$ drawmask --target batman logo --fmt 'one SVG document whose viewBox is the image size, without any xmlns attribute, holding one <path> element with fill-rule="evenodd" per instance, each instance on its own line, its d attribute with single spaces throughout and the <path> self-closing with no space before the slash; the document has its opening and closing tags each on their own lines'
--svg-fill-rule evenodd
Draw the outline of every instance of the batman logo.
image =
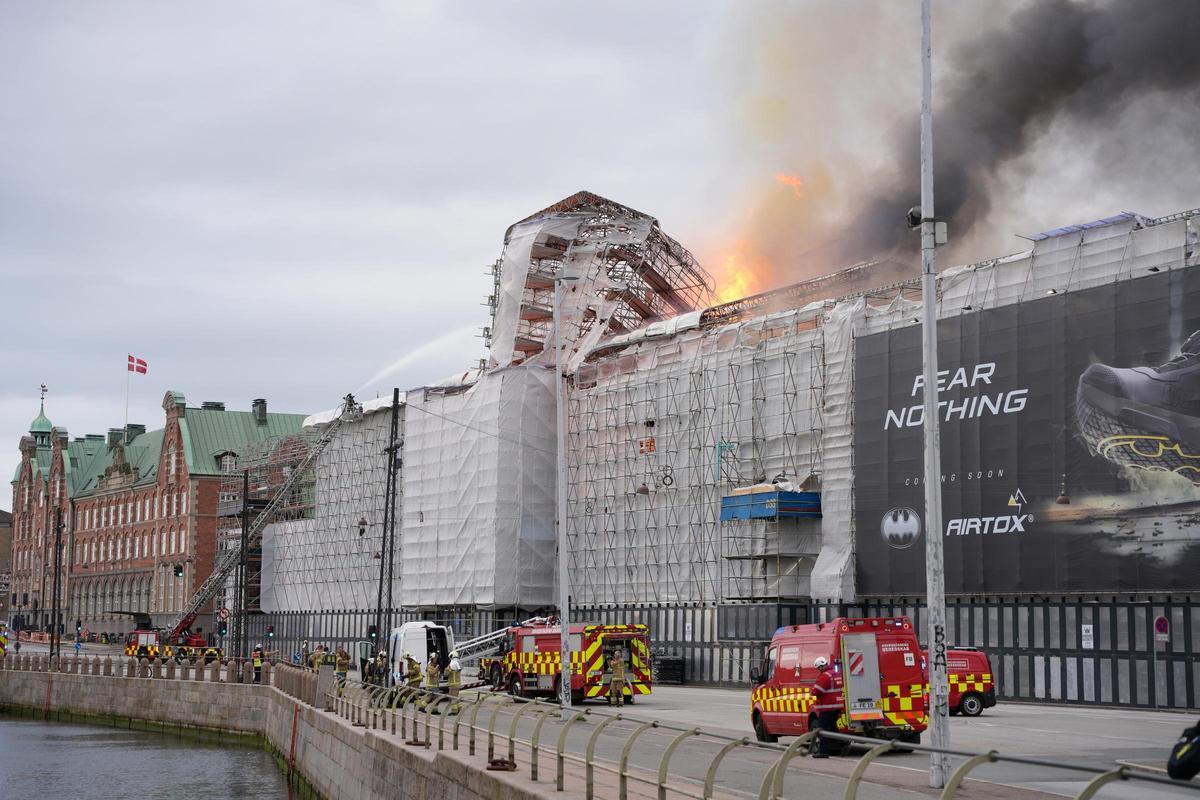
<svg viewBox="0 0 1200 800">
<path fill-rule="evenodd" d="M 921 520 L 917 512 L 910 508 L 904 507 L 898 507 L 887 511 L 882 518 L 881 527 L 881 534 L 885 542 L 891 547 L 898 549 L 906 549 L 912 546 L 920 537 L 922 529 Z"/>
</svg>

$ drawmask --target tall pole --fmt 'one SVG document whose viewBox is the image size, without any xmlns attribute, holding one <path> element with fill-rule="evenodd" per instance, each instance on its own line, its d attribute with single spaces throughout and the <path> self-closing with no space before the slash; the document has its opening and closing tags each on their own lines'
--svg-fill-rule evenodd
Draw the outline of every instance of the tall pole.
<svg viewBox="0 0 1200 800">
<path fill-rule="evenodd" d="M 238 657 L 246 658 L 248 654 L 247 649 L 248 641 L 246 606 L 247 602 L 247 581 L 248 533 L 250 512 L 248 499 L 249 489 L 249 472 L 247 468 L 243 473 L 242 504 L 240 542 L 240 556 L 236 589 L 237 593 L 237 605 L 236 614 L 237 628 L 235 632 Z"/>
<path fill-rule="evenodd" d="M 946 749 L 949 745 L 948 700 L 948 682 L 945 633 L 946 618 L 944 578 L 940 438 L 938 411 L 938 385 L 935 248 L 936 244 L 934 200 L 932 142 L 931 0 L 922 0 L 921 209 L 922 290 L 923 302 L 922 333 L 923 357 L 925 530 L 927 566 L 926 571 L 930 693 L 932 707 L 929 711 L 931 746 Z M 943 787 L 950 767 L 949 760 L 945 754 L 935 752 L 930 755 L 930 785 L 935 788 Z"/>
<path fill-rule="evenodd" d="M 386 559 L 387 567 L 386 581 L 387 587 L 387 598 L 383 623 L 380 629 L 380 636 L 390 641 L 390 629 L 392 618 L 394 569 L 396 538 L 395 530 L 396 522 L 396 499 L 398 480 L 398 428 L 400 399 L 398 387 L 394 387 L 393 392 L 390 434 L 388 452 L 388 473 L 390 480 L 386 493 L 385 526 L 387 543 L 386 553 L 380 554 Z"/>
<path fill-rule="evenodd" d="M 556 435 L 556 502 L 557 558 L 559 586 L 560 660 L 559 690 L 563 722 L 572 717 L 571 700 L 571 674 L 569 606 L 570 591 L 569 580 L 566 525 L 567 521 L 566 408 L 561 310 L 563 276 L 561 272 L 554 281 L 553 317 L 555 357 Z"/>
<path fill-rule="evenodd" d="M 390 623 L 390 608 L 392 600 L 391 582 L 392 578 L 391 555 L 394 551 L 394 501 L 395 463 L 399 399 L 399 389 L 394 387 L 391 411 L 389 440 L 384 452 L 387 458 L 383 518 L 381 529 L 381 546 L 379 554 L 380 561 L 376 609 L 374 623 L 378 634 L 387 640 Z M 387 611 L 385 614 L 384 590 L 385 582 L 387 586 Z"/>
<path fill-rule="evenodd" d="M 63 524 L 61 507 L 57 506 L 55 511 L 54 568 L 52 596 L 52 606 L 50 652 L 52 656 L 59 654 L 60 634 L 59 584 L 61 565 L 61 545 Z"/>
</svg>

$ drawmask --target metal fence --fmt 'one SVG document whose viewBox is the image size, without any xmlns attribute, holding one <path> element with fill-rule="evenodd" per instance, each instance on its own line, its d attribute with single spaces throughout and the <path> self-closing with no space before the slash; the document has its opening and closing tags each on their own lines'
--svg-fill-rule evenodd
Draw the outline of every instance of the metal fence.
<svg viewBox="0 0 1200 800">
<path fill-rule="evenodd" d="M 533 782 L 549 781 L 550 763 L 554 764 L 553 781 L 557 792 L 581 787 L 584 798 L 609 797 L 627 800 L 632 783 L 644 786 L 663 800 L 670 796 L 707 800 L 719 792 L 724 796 L 755 796 L 761 800 L 783 800 L 789 765 L 797 755 L 806 754 L 820 736 L 835 740 L 835 745 L 867 747 L 847 776 L 806 770 L 799 788 L 805 796 L 839 790 L 844 800 L 854 800 L 872 762 L 888 752 L 942 753 L 960 760 L 939 793 L 941 800 L 953 800 L 973 769 L 985 764 L 1006 762 L 1072 772 L 1088 778 L 1076 800 L 1087 800 L 1113 781 L 1173 787 L 1200 794 L 1200 784 L 1175 780 L 1125 765 L 1102 768 L 1003 754 L 994 750 L 983 753 L 945 749 L 852 735 L 815 731 L 796 738 L 786 746 L 758 742 L 695 728 L 679 727 L 653 719 L 586 708 L 573 711 L 566 721 L 559 721 L 563 707 L 541 701 L 479 693 L 473 697 L 450 697 L 438 691 L 415 688 L 386 688 L 350 681 L 332 682 L 325 697 L 326 707 L 352 724 L 399 735 L 409 747 L 464 750 L 473 756 L 486 745 L 487 768 L 513 771 L 523 767 Z M 705 768 L 702 781 L 699 770 L 673 766 L 698 751 Z M 735 762 L 742 767 L 737 773 L 721 772 L 722 764 Z M 576 771 L 573 787 L 567 781 L 568 764 Z M 642 763 L 630 761 L 636 745 Z M 575 724 L 582 723 L 573 740 L 570 735 Z M 606 748 L 601 740 L 605 733 L 610 740 Z M 605 786 L 601 773 L 611 778 Z M 725 762 L 736 750 L 738 757 Z"/>
<path fill-rule="evenodd" d="M 952 598 L 948 601 L 947 640 L 950 644 L 983 648 L 991 659 L 998 696 L 1003 699 L 1194 710 L 1200 702 L 1200 657 L 1193 645 L 1200 645 L 1200 609 L 1191 597 L 1087 597 L 1008 597 Z M 839 616 L 909 616 L 925 642 L 927 620 L 924 606 L 916 599 L 897 598 L 848 604 L 834 603 L 608 606 L 573 608 L 573 618 L 598 623 L 643 623 L 649 626 L 655 654 L 682 658 L 686 683 L 749 685 L 751 667 L 757 664 L 773 632 L 781 626 L 824 621 Z M 287 661 L 303 640 L 347 647 L 364 639 L 375 614 L 365 610 L 318 612 L 287 612 L 251 616 L 249 624 L 251 643 L 266 642 L 266 626 L 274 625 L 274 644 Z M 459 609 L 393 611 L 393 623 L 430 618 L 453 627 L 457 638 L 467 638 L 502 627 L 546 609 Z M 1155 642 L 1154 620 L 1161 616 L 1168 620 L 1167 642 Z"/>
</svg>

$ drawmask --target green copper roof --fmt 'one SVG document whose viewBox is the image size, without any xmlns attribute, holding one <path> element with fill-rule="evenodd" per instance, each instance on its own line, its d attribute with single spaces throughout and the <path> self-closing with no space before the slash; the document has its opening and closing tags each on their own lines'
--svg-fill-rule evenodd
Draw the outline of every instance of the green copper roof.
<svg viewBox="0 0 1200 800">
<path fill-rule="evenodd" d="M 42 433 L 49 434 L 53 427 L 52 422 L 44 415 L 44 400 L 38 414 L 39 415 L 30 423 L 30 434 Z"/>
<path fill-rule="evenodd" d="M 306 415 L 269 413 L 265 424 L 259 425 L 253 412 L 245 412 L 187 407 L 179 422 L 184 445 L 184 454 L 189 476 L 222 475 L 218 457 L 225 452 L 243 454 L 248 443 L 299 433 Z M 100 477 L 113 462 L 113 452 L 104 441 L 81 441 L 76 466 L 69 475 L 71 496 L 92 494 L 97 490 Z M 125 446 L 125 462 L 137 470 L 138 477 L 133 485 L 140 486 L 155 483 L 162 452 L 164 428 L 134 435 Z"/>
<path fill-rule="evenodd" d="M 221 473 L 218 456 L 225 452 L 232 452 L 242 455 L 247 444 L 267 439 L 294 434 L 301 432 L 305 414 L 268 413 L 266 424 L 259 425 L 253 412 L 227 411 L 189 407 L 183 420 L 186 424 L 185 451 L 190 475 L 216 475 Z"/>
</svg>

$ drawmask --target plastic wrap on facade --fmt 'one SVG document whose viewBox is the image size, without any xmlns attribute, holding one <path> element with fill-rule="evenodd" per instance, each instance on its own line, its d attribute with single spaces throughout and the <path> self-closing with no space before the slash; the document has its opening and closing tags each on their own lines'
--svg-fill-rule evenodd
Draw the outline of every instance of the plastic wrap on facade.
<svg viewBox="0 0 1200 800">
<path fill-rule="evenodd" d="M 404 500 L 399 533 L 402 543 L 398 550 L 399 596 L 404 607 L 460 605 L 538 607 L 552 602 L 555 549 L 554 530 L 555 456 L 553 371 L 531 365 L 491 371 L 464 391 L 410 391 L 406 416 L 402 485 Z"/>
</svg>

